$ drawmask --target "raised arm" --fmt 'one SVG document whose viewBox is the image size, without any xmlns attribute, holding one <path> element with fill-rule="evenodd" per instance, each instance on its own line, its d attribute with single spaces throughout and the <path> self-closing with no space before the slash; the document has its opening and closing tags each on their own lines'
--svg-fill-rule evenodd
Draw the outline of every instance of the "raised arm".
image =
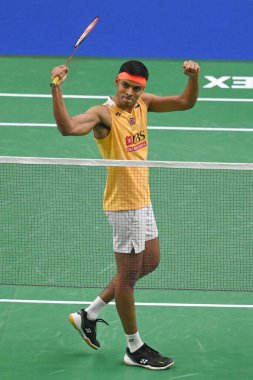
<svg viewBox="0 0 253 380">
<path fill-rule="evenodd" d="M 165 112 L 186 110 L 192 108 L 195 104 L 197 100 L 199 87 L 198 84 L 198 80 L 200 69 L 198 63 L 191 61 L 185 61 L 183 66 L 184 74 L 188 76 L 189 78 L 187 85 L 183 93 L 177 96 L 158 96 L 151 94 L 147 93 L 143 93 L 142 98 L 148 106 L 148 111 L 159 112 Z"/>
<path fill-rule="evenodd" d="M 60 81 L 52 89 L 53 111 L 56 122 L 59 129 L 62 135 L 73 135 L 75 136 L 88 134 L 92 129 L 101 124 L 105 124 L 103 106 L 96 106 L 91 108 L 86 112 L 82 114 L 71 117 L 68 113 L 66 106 L 64 102 L 61 88 L 61 84 L 63 83 L 67 76 L 67 72 L 68 70 L 66 66 L 62 65 L 53 69 L 52 71 L 51 80 L 56 76 L 60 76 Z"/>
</svg>

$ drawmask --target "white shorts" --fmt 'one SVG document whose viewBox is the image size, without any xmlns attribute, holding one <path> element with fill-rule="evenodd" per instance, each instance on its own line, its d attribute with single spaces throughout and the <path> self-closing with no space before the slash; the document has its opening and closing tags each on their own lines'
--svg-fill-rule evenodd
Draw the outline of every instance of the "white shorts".
<svg viewBox="0 0 253 380">
<path fill-rule="evenodd" d="M 107 211 L 106 215 L 113 229 L 113 247 L 115 252 L 122 253 L 139 253 L 145 250 L 145 241 L 147 241 L 155 238 L 158 236 L 158 232 L 153 210 L 151 203 L 149 206 L 140 209 L 127 211 Z"/>
</svg>

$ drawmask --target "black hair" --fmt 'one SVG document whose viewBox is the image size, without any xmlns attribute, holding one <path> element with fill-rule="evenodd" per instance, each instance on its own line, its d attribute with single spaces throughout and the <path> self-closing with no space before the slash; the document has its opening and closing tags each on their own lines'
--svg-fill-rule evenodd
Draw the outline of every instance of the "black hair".
<svg viewBox="0 0 253 380">
<path fill-rule="evenodd" d="M 148 70 L 145 65 L 141 62 L 139 61 L 131 60 L 122 64 L 120 68 L 119 73 L 124 72 L 126 72 L 132 75 L 139 76 L 143 76 L 147 81 L 149 77 L 149 73 Z"/>
</svg>

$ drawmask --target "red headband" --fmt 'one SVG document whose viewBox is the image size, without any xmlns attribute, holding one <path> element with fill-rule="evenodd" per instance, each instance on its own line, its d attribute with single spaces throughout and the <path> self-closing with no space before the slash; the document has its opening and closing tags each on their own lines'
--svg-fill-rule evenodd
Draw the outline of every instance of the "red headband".
<svg viewBox="0 0 253 380">
<path fill-rule="evenodd" d="M 136 82 L 142 86 L 145 87 L 147 82 L 145 78 L 141 76 L 138 76 L 132 75 L 126 72 L 122 72 L 120 73 L 119 73 L 117 78 L 119 79 L 128 80 L 135 82 Z"/>
</svg>

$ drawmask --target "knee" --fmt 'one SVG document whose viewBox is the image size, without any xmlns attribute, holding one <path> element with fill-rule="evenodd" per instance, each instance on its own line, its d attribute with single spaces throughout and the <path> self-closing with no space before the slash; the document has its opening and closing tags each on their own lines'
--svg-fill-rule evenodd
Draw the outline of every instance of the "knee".
<svg viewBox="0 0 253 380">
<path fill-rule="evenodd" d="M 143 263 L 140 273 L 139 278 L 140 278 L 147 275 L 152 272 L 158 267 L 160 262 L 160 258 L 158 257 L 150 261 Z"/>
<path fill-rule="evenodd" d="M 139 271 L 137 270 L 129 270 L 123 273 L 118 273 L 117 277 L 118 283 L 119 286 L 124 287 L 128 286 L 132 288 L 134 288 L 134 286 L 139 277 Z"/>
</svg>

